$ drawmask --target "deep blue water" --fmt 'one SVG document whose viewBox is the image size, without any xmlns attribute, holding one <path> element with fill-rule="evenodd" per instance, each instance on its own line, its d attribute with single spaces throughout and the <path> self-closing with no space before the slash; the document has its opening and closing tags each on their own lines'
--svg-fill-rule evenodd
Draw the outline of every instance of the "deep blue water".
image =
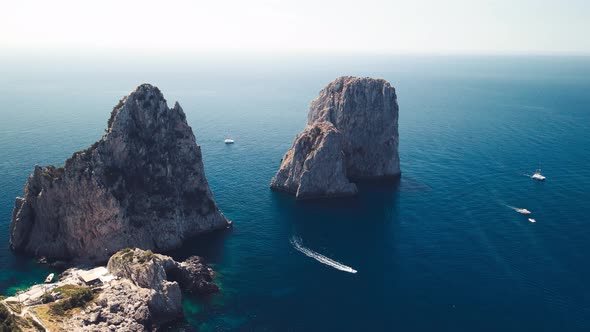
<svg viewBox="0 0 590 332">
<path fill-rule="evenodd" d="M 16 257 L 7 247 L 11 208 L 34 164 L 60 164 L 74 152 L 88 146 L 102 136 L 110 112 L 119 99 L 143 81 L 161 88 L 170 105 L 179 100 L 203 150 L 206 173 L 220 209 L 235 223 L 233 230 L 195 239 L 170 254 L 179 259 L 194 254 L 202 255 L 217 269 L 222 292 L 208 299 L 184 298 L 187 322 L 175 325 L 174 330 L 223 331 L 586 331 L 590 330 L 590 217 L 590 58 L 438 56 L 358 57 L 315 56 L 262 58 L 202 57 L 56 56 L 58 55 L 0 57 L 0 244 L 0 291 L 7 292 L 43 279 L 48 270 L 27 257 Z M 268 184 L 295 135 L 305 126 L 308 105 L 321 88 L 334 78 L 343 75 L 384 77 L 396 87 L 400 109 L 400 155 L 403 174 L 400 183 L 362 183 L 359 197 L 352 199 L 296 203 L 291 196 L 270 191 Z M 295 250 L 288 239 L 299 235 L 305 246 L 358 270 L 358 274 L 345 273 L 320 263 Z M 541 184 L 523 176 L 540 166 L 548 180 Z M 533 224 L 507 206 L 526 207 L 538 222 Z M 229 132 L 237 143 L 228 147 L 222 141 Z"/>
</svg>

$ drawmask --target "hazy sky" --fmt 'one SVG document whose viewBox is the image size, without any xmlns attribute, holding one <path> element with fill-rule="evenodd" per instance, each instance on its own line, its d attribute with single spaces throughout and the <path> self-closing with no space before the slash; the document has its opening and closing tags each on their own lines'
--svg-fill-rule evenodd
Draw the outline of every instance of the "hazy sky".
<svg viewBox="0 0 590 332">
<path fill-rule="evenodd" d="M 5 49 L 65 48 L 70 49 L 132 49 L 209 51 L 228 50 L 265 51 L 294 51 L 388 53 L 408 52 L 413 53 L 590 53 L 590 0 L 565 0 L 561 1 L 539 0 L 354 0 L 230 0 L 226 1 L 148 0 L 102 0 L 98 1 L 74 0 L 7 0 L 0 3 L 0 46 Z"/>
</svg>

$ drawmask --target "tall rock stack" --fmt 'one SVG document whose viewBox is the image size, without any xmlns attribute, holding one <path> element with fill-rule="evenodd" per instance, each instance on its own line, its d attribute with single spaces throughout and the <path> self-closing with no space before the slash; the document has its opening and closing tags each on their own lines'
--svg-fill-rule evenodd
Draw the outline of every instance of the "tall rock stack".
<svg viewBox="0 0 590 332">
<path fill-rule="evenodd" d="M 308 124 L 304 131 L 296 137 L 292 147 L 285 155 L 279 170 L 271 182 L 271 188 L 295 194 L 298 199 L 355 195 L 357 191 L 352 181 L 359 179 L 376 179 L 397 177 L 401 174 L 398 153 L 398 107 L 395 89 L 384 79 L 360 78 L 346 76 L 338 78 L 320 91 L 319 97 L 312 102 L 308 115 Z"/>
<path fill-rule="evenodd" d="M 24 196 L 16 199 L 10 229 L 10 246 L 14 250 L 55 259 L 70 259 L 105 260 L 118 249 L 129 247 L 158 250 L 168 250 L 178 246 L 188 237 L 204 232 L 227 227 L 230 223 L 218 209 L 208 185 L 203 166 L 201 152 L 183 111 L 178 102 L 170 109 L 159 88 L 144 83 L 120 101 L 111 113 L 105 135 L 88 149 L 75 153 L 60 169 L 53 166 L 41 167 L 37 166 L 25 185 Z"/>
</svg>

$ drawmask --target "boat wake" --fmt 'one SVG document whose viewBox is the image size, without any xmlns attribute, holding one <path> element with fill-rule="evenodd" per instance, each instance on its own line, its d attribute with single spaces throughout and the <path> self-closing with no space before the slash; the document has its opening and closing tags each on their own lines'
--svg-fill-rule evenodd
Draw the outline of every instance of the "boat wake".
<svg viewBox="0 0 590 332">
<path fill-rule="evenodd" d="M 318 261 L 324 264 L 332 267 L 339 270 L 351 273 L 357 273 L 357 270 L 333 260 L 301 245 L 301 238 L 297 237 L 291 237 L 290 242 L 294 248 L 309 257 L 313 258 Z"/>
<path fill-rule="evenodd" d="M 506 204 L 502 204 L 505 206 L 515 211 L 517 211 L 519 208 Z"/>
</svg>

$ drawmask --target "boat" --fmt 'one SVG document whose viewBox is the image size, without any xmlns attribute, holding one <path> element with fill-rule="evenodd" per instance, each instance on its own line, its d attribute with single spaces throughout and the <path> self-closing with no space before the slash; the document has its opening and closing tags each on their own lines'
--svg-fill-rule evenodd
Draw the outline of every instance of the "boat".
<svg viewBox="0 0 590 332">
<path fill-rule="evenodd" d="M 45 283 L 51 283 L 54 277 L 54 273 L 52 273 L 48 275 L 45 280 Z"/>
<path fill-rule="evenodd" d="M 229 138 L 226 138 L 224 141 L 225 144 L 233 144 L 234 142 L 234 140 Z"/>
<path fill-rule="evenodd" d="M 519 213 L 527 215 L 532 213 L 528 210 L 524 208 L 516 208 L 515 211 Z"/>
<path fill-rule="evenodd" d="M 543 181 L 547 178 L 541 174 L 541 169 L 539 168 L 540 169 L 536 169 L 534 174 L 531 177 L 532 179 L 540 181 Z"/>
<path fill-rule="evenodd" d="M 537 221 L 533 218 L 528 218 L 528 219 L 531 223 L 535 223 Z"/>
</svg>

